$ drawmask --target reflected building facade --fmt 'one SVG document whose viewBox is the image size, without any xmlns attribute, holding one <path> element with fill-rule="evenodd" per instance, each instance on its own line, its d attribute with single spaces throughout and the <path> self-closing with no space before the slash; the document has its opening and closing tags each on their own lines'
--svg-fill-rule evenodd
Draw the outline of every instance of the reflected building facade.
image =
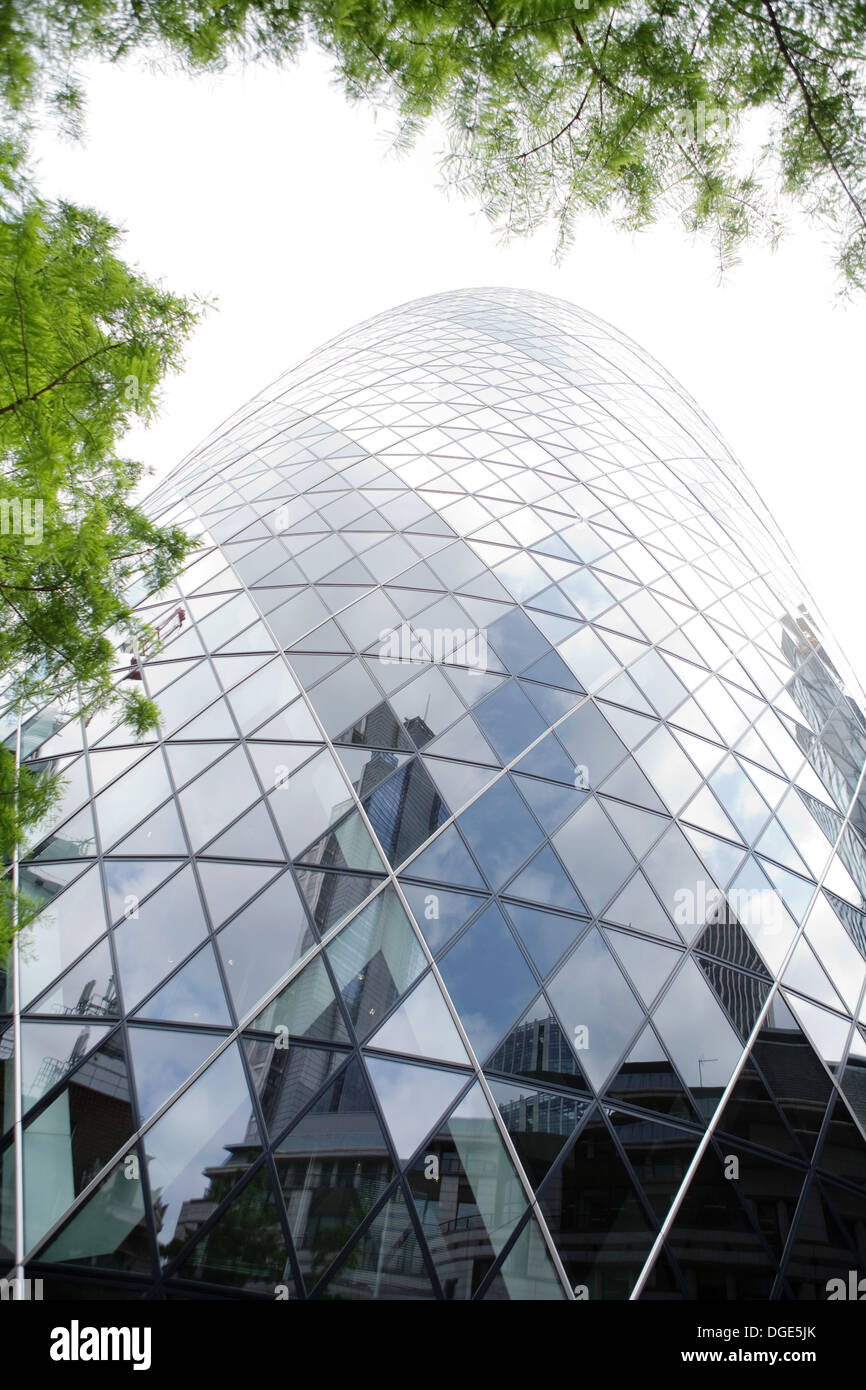
<svg viewBox="0 0 866 1390">
<path fill-rule="evenodd" d="M 134 596 L 163 645 L 118 659 L 118 679 L 140 679 L 163 716 L 159 735 L 142 739 L 104 715 L 83 723 L 55 709 L 31 711 L 23 726 L 23 755 L 64 772 L 64 799 L 24 854 L 22 881 L 40 908 L 18 953 L 20 1048 L 15 1049 L 11 962 L 0 1001 L 0 1256 L 8 1273 L 19 1237 L 46 1297 L 266 1299 L 824 1299 L 828 1280 L 866 1271 L 866 809 L 861 786 L 866 734 L 860 691 L 819 620 L 771 517 L 713 427 L 670 377 L 618 331 L 570 305 L 528 292 L 471 289 L 411 303 L 344 333 L 254 398 L 169 475 L 148 502 L 151 516 L 195 528 L 203 545 L 167 592 Z M 12 1129 L 16 1095 L 24 1112 L 20 1146 Z"/>
</svg>

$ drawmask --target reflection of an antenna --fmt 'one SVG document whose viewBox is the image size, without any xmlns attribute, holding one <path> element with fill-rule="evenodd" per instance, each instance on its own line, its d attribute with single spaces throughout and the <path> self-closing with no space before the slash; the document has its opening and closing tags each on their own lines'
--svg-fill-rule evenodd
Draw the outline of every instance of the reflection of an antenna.
<svg viewBox="0 0 866 1390">
<path fill-rule="evenodd" d="M 719 1060 L 718 1058 L 698 1058 L 699 1074 L 699 1083 L 702 1088 L 703 1084 L 702 1077 L 702 1065 L 706 1062 L 713 1062 Z"/>
</svg>

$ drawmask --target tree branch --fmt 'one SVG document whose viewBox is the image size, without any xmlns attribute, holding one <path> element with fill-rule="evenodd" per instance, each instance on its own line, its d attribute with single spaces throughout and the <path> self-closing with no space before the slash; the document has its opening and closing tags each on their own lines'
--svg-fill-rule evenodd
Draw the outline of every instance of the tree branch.
<svg viewBox="0 0 866 1390">
<path fill-rule="evenodd" d="M 840 185 L 844 191 L 864 227 L 866 227 L 866 216 L 857 198 L 848 185 L 833 156 L 831 149 L 817 123 L 814 113 L 814 106 L 806 83 L 789 50 L 770 0 L 762 0 L 768 14 L 778 46 L 802 93 L 805 106 L 808 123 L 820 145 Z"/>
<path fill-rule="evenodd" d="M 0 407 L 0 415 L 13 411 L 29 401 L 34 401 L 44 394 L 62 383 L 76 370 L 106 353 L 121 347 L 129 347 L 129 342 L 123 341 L 106 345 L 73 364 L 53 380 L 35 392 L 19 397 L 14 401 Z"/>
</svg>

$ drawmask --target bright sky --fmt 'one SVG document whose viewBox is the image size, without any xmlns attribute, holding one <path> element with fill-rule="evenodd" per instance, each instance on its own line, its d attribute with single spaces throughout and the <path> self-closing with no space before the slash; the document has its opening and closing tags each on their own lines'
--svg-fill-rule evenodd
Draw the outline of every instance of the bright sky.
<svg viewBox="0 0 866 1390">
<path fill-rule="evenodd" d="M 326 60 L 313 51 L 282 73 L 259 66 L 220 77 L 194 78 L 136 68 L 93 67 L 85 73 L 89 104 L 85 141 L 78 147 L 46 135 L 37 145 L 42 193 L 93 205 L 127 230 L 124 256 L 177 292 L 196 292 L 219 300 L 190 344 L 185 372 L 167 385 L 158 422 L 127 437 L 124 451 L 165 472 L 250 395 L 321 343 L 369 316 L 415 297 L 464 286 L 510 286 L 557 294 L 612 322 L 656 357 L 690 392 L 728 440 L 799 556 L 803 575 L 837 640 L 866 684 L 866 630 L 861 615 L 864 496 L 864 397 L 866 393 L 866 295 L 850 306 L 839 303 L 828 249 L 819 233 L 796 221 L 778 253 L 752 249 L 720 289 L 708 243 L 691 243 L 674 222 L 634 238 L 592 220 L 579 228 L 574 248 L 560 269 L 552 264 L 552 232 L 504 248 L 473 205 L 443 193 L 436 157 L 443 140 L 432 137 L 406 157 L 390 153 L 388 118 L 349 103 L 330 81 Z"/>
</svg>

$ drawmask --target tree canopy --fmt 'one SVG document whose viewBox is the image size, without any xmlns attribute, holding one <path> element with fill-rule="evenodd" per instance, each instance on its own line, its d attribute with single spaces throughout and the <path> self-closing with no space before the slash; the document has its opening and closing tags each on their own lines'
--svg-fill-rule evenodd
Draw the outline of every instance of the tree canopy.
<svg viewBox="0 0 866 1390">
<path fill-rule="evenodd" d="M 35 708 L 50 701 L 65 701 L 88 713 L 112 704 L 137 733 L 156 724 L 157 708 L 136 688 L 117 684 L 118 645 L 144 643 L 153 637 L 132 609 L 131 585 L 160 590 L 177 571 L 194 543 L 180 528 L 155 526 L 132 500 L 143 466 L 117 455 L 119 439 L 134 419 L 149 418 L 164 374 L 179 365 L 182 349 L 199 311 L 196 304 L 170 294 L 128 267 L 118 255 L 119 231 L 93 210 L 42 200 L 31 186 L 19 150 L 6 148 L 0 203 L 0 667 L 3 707 Z M 26 828 L 40 820 L 58 787 L 56 779 L 16 777 L 9 743 L 0 753 L 0 853 L 7 859 Z"/>
<path fill-rule="evenodd" d="M 10 105 L 25 110 L 39 93 L 73 116 L 80 111 L 81 95 L 70 76 L 70 60 L 89 54 L 114 59 L 135 51 L 167 53 L 191 68 L 218 66 L 233 58 L 285 61 L 312 39 L 329 53 L 349 94 L 388 105 L 400 115 L 400 141 L 407 142 L 429 119 L 438 118 L 447 130 L 446 172 L 454 185 L 479 201 L 491 219 L 508 232 L 523 233 L 549 221 L 556 225 L 560 250 L 569 245 L 577 217 L 590 210 L 639 229 L 672 208 L 689 229 L 713 236 L 721 268 L 728 265 L 747 238 L 778 238 L 787 205 L 798 204 L 832 231 L 843 286 L 866 286 L 866 0 L 439 0 L 238 0 L 219 6 L 196 0 L 79 0 L 8 0 L 0 5 L 1 89 Z"/>
</svg>

